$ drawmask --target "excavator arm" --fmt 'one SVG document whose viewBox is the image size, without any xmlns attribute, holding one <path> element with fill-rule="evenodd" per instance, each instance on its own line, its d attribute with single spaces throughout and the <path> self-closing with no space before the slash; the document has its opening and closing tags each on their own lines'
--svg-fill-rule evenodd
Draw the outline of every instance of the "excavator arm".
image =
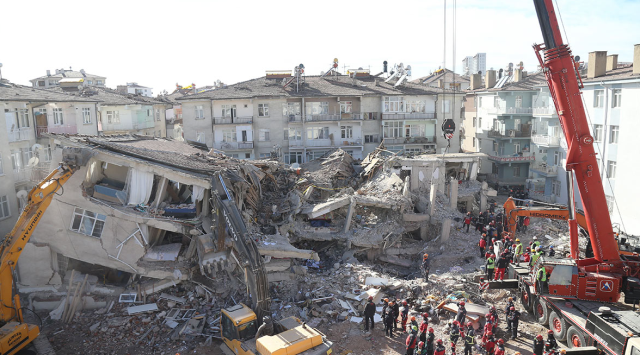
<svg viewBox="0 0 640 355">
<path fill-rule="evenodd" d="M 55 195 L 71 177 L 76 169 L 66 165 L 62 165 L 52 172 L 29 192 L 27 203 L 12 231 L 6 235 L 0 246 L 0 320 L 3 325 L 0 329 L 0 354 L 14 354 L 26 346 L 39 335 L 39 327 L 35 325 L 24 324 L 19 297 L 16 291 L 13 276 L 17 262 L 25 246 Z"/>
<path fill-rule="evenodd" d="M 510 198 L 503 204 L 506 219 L 504 229 L 512 235 L 515 235 L 518 217 L 528 217 L 547 218 L 557 220 L 569 220 L 570 216 L 569 209 L 564 206 L 559 206 L 551 208 L 521 207 L 516 206 L 514 201 Z M 576 211 L 576 220 L 578 225 L 586 231 L 588 228 L 585 215 L 582 211 Z"/>
</svg>

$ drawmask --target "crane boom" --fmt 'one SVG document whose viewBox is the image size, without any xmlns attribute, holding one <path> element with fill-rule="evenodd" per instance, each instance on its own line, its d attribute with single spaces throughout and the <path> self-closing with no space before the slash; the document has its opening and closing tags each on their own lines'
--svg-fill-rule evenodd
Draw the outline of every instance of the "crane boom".
<svg viewBox="0 0 640 355">
<path fill-rule="evenodd" d="M 577 66 L 568 45 L 564 44 L 552 0 L 534 0 L 536 10 L 544 40 L 544 45 L 534 45 L 535 52 L 544 71 L 549 88 L 568 146 L 566 162 L 566 169 L 571 180 L 575 175 L 579 191 L 595 258 L 575 261 L 581 266 L 598 265 L 600 271 L 606 271 L 606 265 L 612 267 L 609 271 L 621 271 L 623 266 L 617 247 L 597 162 L 593 144 L 594 140 L 590 133 L 581 94 Z M 569 220 L 572 249 L 577 248 L 578 236 L 577 223 L 574 217 Z M 572 202 L 574 198 L 572 193 L 569 198 Z"/>
</svg>

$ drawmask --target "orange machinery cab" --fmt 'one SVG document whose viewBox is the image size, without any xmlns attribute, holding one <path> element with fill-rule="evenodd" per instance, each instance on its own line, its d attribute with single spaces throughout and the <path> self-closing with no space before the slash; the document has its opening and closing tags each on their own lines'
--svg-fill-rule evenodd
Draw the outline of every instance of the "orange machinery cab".
<svg viewBox="0 0 640 355">
<path fill-rule="evenodd" d="M 258 354 L 255 348 L 255 335 L 257 331 L 257 316 L 250 308 L 243 304 L 238 304 L 226 309 L 222 309 L 221 322 L 220 320 L 222 338 L 225 344 L 234 354 L 243 355 L 254 355 Z"/>
<path fill-rule="evenodd" d="M 0 328 L 0 354 L 7 355 L 11 355 L 15 354 L 33 341 L 39 334 L 39 326 L 31 325 L 25 323 L 13 322 L 9 322 Z"/>
</svg>

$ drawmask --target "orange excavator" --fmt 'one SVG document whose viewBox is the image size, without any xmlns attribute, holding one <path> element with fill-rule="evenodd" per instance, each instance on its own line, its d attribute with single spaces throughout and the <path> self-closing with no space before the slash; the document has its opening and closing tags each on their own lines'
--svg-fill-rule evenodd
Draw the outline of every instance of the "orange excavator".
<svg viewBox="0 0 640 355">
<path fill-rule="evenodd" d="M 6 235 L 0 246 L 0 355 L 13 355 L 30 344 L 39 334 L 41 329 L 36 325 L 25 323 L 19 296 L 13 277 L 18 259 L 36 227 L 56 194 L 71 177 L 79 165 L 77 154 L 70 153 L 69 158 L 65 158 L 66 162 L 62 164 L 29 192 L 26 206 L 20 215 L 18 220 L 10 233 Z"/>
</svg>

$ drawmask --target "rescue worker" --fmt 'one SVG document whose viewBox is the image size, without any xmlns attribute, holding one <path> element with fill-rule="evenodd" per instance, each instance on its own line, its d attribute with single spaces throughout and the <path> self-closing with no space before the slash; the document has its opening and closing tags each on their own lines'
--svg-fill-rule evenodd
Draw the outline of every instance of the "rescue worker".
<svg viewBox="0 0 640 355">
<path fill-rule="evenodd" d="M 551 257 L 555 256 L 555 250 L 553 245 L 550 245 L 549 247 L 548 256 Z"/>
<path fill-rule="evenodd" d="M 417 321 L 415 316 L 411 316 L 410 319 L 410 327 L 414 327 L 415 326 L 419 331 L 420 327 Z"/>
<path fill-rule="evenodd" d="M 458 305 L 458 310 L 456 316 L 456 320 L 458 323 L 459 324 L 464 324 L 464 322 L 466 319 L 467 310 L 466 310 L 464 301 L 460 301 Z"/>
<path fill-rule="evenodd" d="M 535 251 L 533 255 L 532 254 L 530 264 L 529 266 L 531 267 L 535 264 L 537 260 L 542 254 L 541 250 L 540 252 L 540 248 L 539 246 L 534 249 Z"/>
<path fill-rule="evenodd" d="M 493 278 L 495 266 L 495 254 L 491 254 L 487 260 L 486 263 L 486 269 L 487 281 L 491 281 Z"/>
<path fill-rule="evenodd" d="M 426 342 L 428 326 L 428 320 L 427 313 L 422 314 L 422 321 L 419 326 L 419 337 L 420 341 L 425 342 Z"/>
<path fill-rule="evenodd" d="M 483 330 L 483 342 L 485 342 L 489 333 L 492 333 L 493 328 L 492 315 L 489 313 L 488 312 L 485 316 L 485 324 Z"/>
<path fill-rule="evenodd" d="M 369 322 L 371 325 L 371 330 L 373 330 L 374 326 L 374 317 L 376 310 L 376 306 L 373 301 L 373 297 L 369 295 L 368 300 L 368 301 L 364 309 L 365 325 L 365 331 L 369 331 Z"/>
<path fill-rule="evenodd" d="M 394 307 L 394 303 L 395 302 L 391 301 L 385 311 L 383 315 L 384 319 L 385 331 L 385 336 L 390 336 L 388 337 L 393 338 L 393 335 L 395 319 L 394 315 L 395 315 L 393 308 Z"/>
<path fill-rule="evenodd" d="M 270 317 L 268 316 L 264 316 L 263 319 L 263 323 L 258 329 L 255 336 L 256 340 L 262 336 L 270 336 L 274 335 L 274 326 L 272 321 Z"/>
<path fill-rule="evenodd" d="M 513 262 L 519 266 L 521 256 L 523 253 L 523 246 L 519 238 L 518 237 L 515 241 L 515 246 Z"/>
<path fill-rule="evenodd" d="M 433 355 L 435 346 L 434 342 L 435 336 L 433 327 L 428 329 L 428 334 L 426 344 L 427 355 Z"/>
<path fill-rule="evenodd" d="M 493 247 L 494 251 L 494 254 L 499 255 L 503 249 L 503 245 L 502 241 L 498 240 L 495 239 L 497 238 L 492 238 Z"/>
<path fill-rule="evenodd" d="M 425 282 L 429 280 L 428 279 L 430 268 L 430 261 L 429 256 L 426 252 L 423 256 L 423 261 L 421 267 L 421 268 Z"/>
<path fill-rule="evenodd" d="M 454 321 L 451 325 L 449 333 L 449 337 L 451 344 L 455 345 L 460 336 L 459 329 L 459 323 L 458 321 Z"/>
<path fill-rule="evenodd" d="M 555 338 L 554 334 L 552 330 L 548 330 L 547 334 L 547 343 L 549 343 L 552 349 L 553 347 L 554 349 L 558 347 L 558 344 Z"/>
<path fill-rule="evenodd" d="M 534 250 L 542 244 L 538 241 L 538 240 L 537 236 L 534 236 L 533 239 L 532 245 L 532 249 Z"/>
<path fill-rule="evenodd" d="M 403 300 L 402 304 L 403 306 L 403 308 L 401 312 L 401 318 L 402 332 L 408 332 L 406 326 L 408 319 L 408 315 L 409 309 L 408 304 L 406 300 Z"/>
<path fill-rule="evenodd" d="M 533 344 L 533 355 L 543 355 L 544 348 L 545 342 L 544 344 L 543 336 L 539 334 L 535 338 Z"/>
<path fill-rule="evenodd" d="M 493 354 L 495 349 L 496 341 L 493 335 L 493 332 L 488 332 L 487 334 L 487 338 L 485 341 L 484 347 L 486 351 L 486 354 L 491 355 Z"/>
<path fill-rule="evenodd" d="M 386 311 L 389 306 L 389 300 L 390 299 L 386 298 L 382 300 L 382 304 L 383 302 L 382 313 L 383 318 Z"/>
<path fill-rule="evenodd" d="M 508 328 L 507 326 L 507 331 L 510 331 L 511 328 L 510 327 L 508 320 L 509 313 L 511 308 L 515 306 L 514 302 L 513 297 L 509 297 L 506 305 L 504 309 L 505 313 L 505 321 L 507 322 Z"/>
<path fill-rule="evenodd" d="M 467 231 L 468 234 L 471 223 L 471 212 L 467 212 L 466 216 L 464 220 L 464 225 L 466 225 Z"/>
<path fill-rule="evenodd" d="M 499 320 L 497 311 L 494 305 L 490 308 L 490 312 L 492 317 L 491 319 L 493 327 L 493 330 L 492 330 L 495 335 L 497 328 L 497 327 Z"/>
<path fill-rule="evenodd" d="M 425 355 L 427 354 L 427 350 L 423 341 L 421 341 L 417 344 L 419 345 L 416 347 L 413 355 Z"/>
<path fill-rule="evenodd" d="M 494 355 L 505 355 L 504 339 L 498 339 L 497 342 L 497 346 L 494 352 Z"/>
<path fill-rule="evenodd" d="M 547 276 L 546 269 L 545 267 L 541 265 L 537 272 L 536 278 L 537 282 L 537 290 L 539 294 L 547 293 Z"/>
<path fill-rule="evenodd" d="M 400 313 L 399 308 L 399 300 L 398 302 L 397 298 L 393 304 L 392 310 L 393 312 L 393 323 L 394 331 L 398 331 L 397 330 L 398 317 Z"/>
<path fill-rule="evenodd" d="M 510 312 L 508 316 L 508 320 L 509 328 L 510 326 L 512 332 L 511 339 L 516 339 L 518 335 L 518 327 L 520 315 L 520 312 L 513 306 L 511 307 L 510 308 Z"/>
<path fill-rule="evenodd" d="M 495 281 L 498 281 L 499 278 L 502 282 L 504 279 L 505 272 L 508 265 L 509 261 L 505 255 L 504 252 L 497 260 L 496 264 L 497 268 L 495 277 Z"/>
<path fill-rule="evenodd" d="M 445 348 L 443 344 L 443 340 L 442 339 L 438 339 L 436 343 L 436 346 L 434 350 L 434 355 L 445 355 Z"/>
<path fill-rule="evenodd" d="M 406 340 L 406 344 L 407 348 L 406 351 L 406 355 L 414 355 L 414 351 L 417 344 L 417 339 L 418 339 L 417 335 L 418 329 L 416 326 L 412 327 L 411 331 Z"/>
<path fill-rule="evenodd" d="M 486 245 L 487 247 L 486 238 L 485 240 L 486 236 L 484 233 L 483 236 L 479 241 L 478 245 L 480 249 L 480 256 L 481 258 L 484 257 L 485 253 Z"/>
<path fill-rule="evenodd" d="M 465 337 L 465 341 L 464 346 L 465 344 L 464 350 L 464 354 L 467 355 L 473 355 L 473 348 L 475 344 L 475 335 L 472 327 L 470 322 L 469 324 L 469 328 L 470 328 Z"/>
<path fill-rule="evenodd" d="M 526 232 L 528 227 L 530 223 L 530 219 L 527 215 L 524 219 L 523 223 L 523 227 L 522 228 L 523 232 Z"/>
<path fill-rule="evenodd" d="M 523 255 L 523 261 L 524 261 L 526 265 L 530 265 L 531 257 L 531 250 L 529 246 L 528 248 L 527 246 L 526 251 Z"/>
</svg>

